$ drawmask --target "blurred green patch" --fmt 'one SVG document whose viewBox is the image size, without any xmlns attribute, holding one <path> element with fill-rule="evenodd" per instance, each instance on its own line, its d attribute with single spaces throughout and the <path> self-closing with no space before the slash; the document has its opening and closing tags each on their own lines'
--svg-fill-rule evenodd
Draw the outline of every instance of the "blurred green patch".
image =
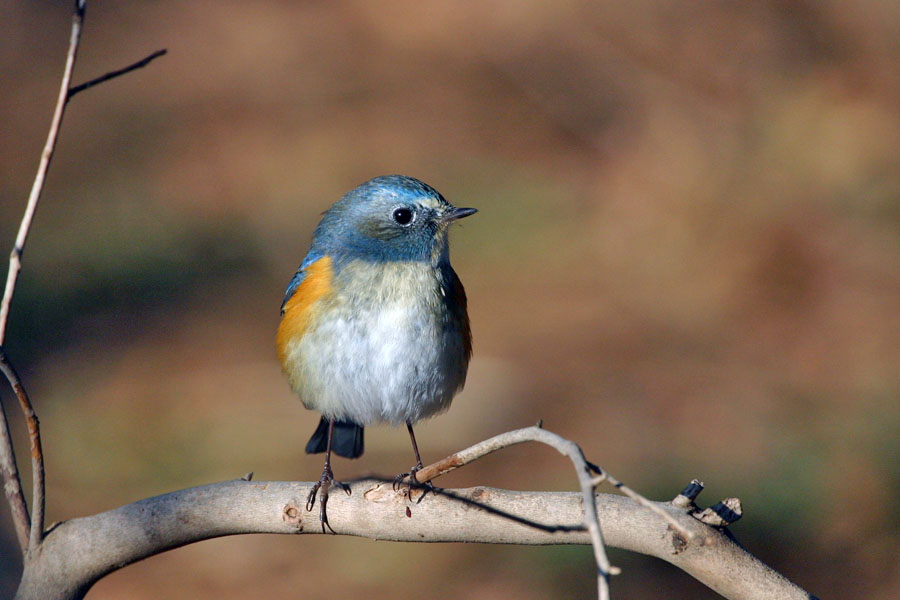
<svg viewBox="0 0 900 600">
<path fill-rule="evenodd" d="M 686 598 L 694 600 L 708 600 L 721 599 L 719 595 L 679 569 L 660 559 L 611 547 L 608 551 L 611 564 L 622 569 L 622 573 L 611 580 L 611 596 L 631 599 Z M 677 595 L 673 595 L 673 590 L 678 590 Z M 581 597 L 592 597 L 589 593 Z"/>
<path fill-rule="evenodd" d="M 528 552 L 524 553 L 531 563 L 523 572 L 532 572 L 537 580 L 548 582 L 550 587 L 557 592 L 555 596 L 560 598 L 577 597 L 591 597 L 595 588 L 594 581 L 591 575 L 595 572 L 594 559 L 592 549 L 587 546 L 553 546 L 546 548 L 542 548 L 540 554 Z"/>
<path fill-rule="evenodd" d="M 456 236 L 467 238 L 465 244 L 456 244 L 454 252 L 462 255 L 477 251 L 479 261 L 485 264 L 528 263 L 533 267 L 551 268 L 562 264 L 581 249 L 576 240 L 567 239 L 579 209 L 578 193 L 571 185 L 562 179 L 556 179 L 534 170 L 525 170 L 520 166 L 487 162 L 480 165 L 467 164 L 449 168 L 446 179 L 459 182 L 449 200 L 456 205 L 478 207 L 477 222 L 461 223 L 459 228 L 464 228 L 465 233 L 457 232 Z"/>
<path fill-rule="evenodd" d="M 829 467 L 829 449 L 815 438 L 804 436 L 796 439 L 783 438 L 779 448 L 775 451 L 776 461 L 768 471 L 769 475 L 764 477 L 749 477 L 743 480 L 749 489 L 743 501 L 747 503 L 745 510 L 751 510 L 757 526 L 747 532 L 758 536 L 771 545 L 774 537 L 780 537 L 785 544 L 801 538 L 813 528 L 814 524 L 820 522 L 825 500 L 823 475 Z"/>
<path fill-rule="evenodd" d="M 900 412 L 892 408 L 872 415 L 874 423 L 870 423 L 871 429 L 865 432 L 864 441 L 869 447 L 874 460 L 881 467 L 886 478 L 885 486 L 890 490 L 900 490 Z M 894 501 L 893 510 L 885 510 L 884 513 L 890 522 L 888 526 L 895 531 L 900 529 L 900 500 L 895 494 L 891 496 Z"/>
<path fill-rule="evenodd" d="M 47 350 L 58 351 L 77 341 L 79 325 L 88 323 L 92 317 L 109 316 L 115 321 L 115 330 L 107 333 L 108 341 L 124 338 L 139 328 L 141 315 L 187 297 L 199 287 L 208 287 L 212 282 L 239 277 L 260 268 L 261 261 L 256 241 L 237 218 L 210 219 L 163 214 L 158 210 L 141 210 L 135 203 L 104 206 L 89 203 L 68 214 L 64 211 L 49 215 L 52 222 L 46 225 L 36 224 L 24 257 L 9 324 L 8 346 L 18 365 L 25 366 Z"/>
<path fill-rule="evenodd" d="M 180 404 L 170 399 L 179 397 L 173 387 L 162 383 L 155 397 L 127 397 L 122 401 L 73 407 L 70 398 L 84 396 L 77 391 L 63 390 L 47 399 L 45 420 L 53 425 L 47 430 L 53 440 L 52 458 L 65 486 L 85 485 L 97 493 L 79 498 L 92 511 L 146 495 L 240 476 L 253 469 L 271 472 L 272 454 L 267 447 L 252 436 L 241 435 L 240 430 L 267 431 L 262 418 L 254 419 L 233 404 L 208 413 L 208 419 L 201 423 L 190 417 Z M 109 489 L 109 480 L 117 481 L 115 489 Z M 229 444 L 221 444 L 222 437 L 228 437 Z M 152 390 L 144 390 L 141 394 L 151 394 Z"/>
</svg>

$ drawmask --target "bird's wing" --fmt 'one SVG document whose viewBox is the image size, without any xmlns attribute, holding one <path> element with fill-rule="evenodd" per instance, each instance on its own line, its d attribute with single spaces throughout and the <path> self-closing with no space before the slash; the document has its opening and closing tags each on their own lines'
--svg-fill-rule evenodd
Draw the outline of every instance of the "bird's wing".
<svg viewBox="0 0 900 600">
<path fill-rule="evenodd" d="M 284 314 L 284 309 L 286 304 L 297 290 L 306 277 L 306 269 L 315 262 L 324 256 L 323 253 L 311 249 L 302 262 L 297 271 L 289 283 L 287 287 L 281 307 L 281 314 Z"/>
</svg>

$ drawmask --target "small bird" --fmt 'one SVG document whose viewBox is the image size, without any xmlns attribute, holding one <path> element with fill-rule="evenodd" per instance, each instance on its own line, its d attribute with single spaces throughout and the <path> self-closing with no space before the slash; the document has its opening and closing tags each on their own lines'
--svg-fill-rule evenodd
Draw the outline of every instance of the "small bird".
<svg viewBox="0 0 900 600">
<path fill-rule="evenodd" d="M 350 191 L 325 212 L 314 233 L 311 247 L 286 289 L 276 339 L 278 358 L 294 392 L 298 394 L 306 408 L 321 412 L 321 421 L 306 446 L 306 453 L 326 453 L 322 475 L 307 497 L 307 511 L 313 510 L 318 492 L 323 533 L 328 525 L 326 510 L 329 487 L 338 486 L 349 494 L 349 487 L 333 478 L 330 453 L 353 459 L 364 454 L 363 427 L 378 423 L 407 426 L 416 462 L 409 472 L 398 475 L 396 482 L 408 476 L 410 485 L 416 483 L 416 474 L 423 466 L 413 430 L 414 423 L 446 410 L 464 384 L 472 346 L 464 287 L 449 263 L 448 228 L 453 222 L 478 212 L 473 208 L 456 208 L 431 186 L 409 176 L 390 175 L 373 178 Z"/>
</svg>

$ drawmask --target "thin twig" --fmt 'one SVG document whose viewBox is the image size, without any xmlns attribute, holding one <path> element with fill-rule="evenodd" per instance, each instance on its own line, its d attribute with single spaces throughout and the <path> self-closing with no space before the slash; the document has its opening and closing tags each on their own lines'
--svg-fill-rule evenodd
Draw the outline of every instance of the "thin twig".
<svg viewBox="0 0 900 600">
<path fill-rule="evenodd" d="M 590 536 L 598 572 L 597 583 L 599 600 L 609 600 L 609 578 L 613 570 L 607 556 L 598 517 L 591 470 L 579 446 L 573 442 L 537 426 L 533 426 L 501 434 L 452 455 L 417 472 L 417 481 L 424 483 L 486 455 L 503 448 L 529 441 L 539 442 L 551 446 L 570 459 L 575 467 L 581 489 L 585 525 Z"/>
<path fill-rule="evenodd" d="M 71 87 L 72 75 L 77 56 L 86 8 L 86 0 L 76 0 L 65 67 L 50 127 L 34 181 L 11 253 L 8 273 L 0 308 L 0 352 L 5 339 L 11 305 L 22 264 L 22 255 L 55 149 L 62 121 L 68 101 L 79 92 L 142 67 L 166 53 L 165 49 L 157 51 L 139 61 L 121 69 L 113 71 L 77 86 Z M 32 514 L 29 527 L 28 508 L 24 499 L 5 411 L 0 406 L 0 472 L 23 552 L 36 549 L 43 535 L 44 513 L 44 470 L 38 420 L 22 385 L 6 356 L 3 352 L 3 370 L 15 390 L 28 423 L 32 454 L 33 480 Z"/>
<path fill-rule="evenodd" d="M 47 139 L 41 157 L 36 175 L 10 256 L 10 264 L 3 296 L 0 302 L 0 348 L 4 342 L 10 307 L 21 266 L 22 255 L 54 151 L 67 100 L 69 88 L 79 45 L 85 10 L 85 0 L 76 0 L 70 39 L 63 76 Z M 28 551 L 35 550 L 42 537 L 44 517 L 44 470 L 37 419 L 26 396 L 20 395 L 21 385 L 16 390 L 16 385 L 11 381 L 28 420 L 32 449 L 33 482 L 32 509 Z M 21 542 L 23 528 L 21 520 L 28 517 L 21 489 L 21 485 L 16 468 L 10 469 L 10 462 L 15 460 L 5 411 L 0 410 L 0 446 L 2 454 L 4 485 Z M 10 364 L 4 358 L 5 366 Z"/>
<path fill-rule="evenodd" d="M 514 444 L 530 441 L 530 439 L 518 439 L 510 442 L 510 436 L 526 429 L 521 429 L 498 435 L 457 452 L 441 460 L 424 467 L 416 473 L 416 478 L 419 483 L 425 483 L 496 451 Z"/>
<path fill-rule="evenodd" d="M 26 391 L 8 356 L 2 346 L 0 346 L 0 369 L 10 384 L 18 399 L 27 423 L 31 445 L 33 489 L 31 525 L 28 547 L 29 551 L 36 549 L 42 540 L 44 524 L 45 502 L 45 482 L 44 465 L 40 435 L 39 422 L 34 412 Z"/>
<path fill-rule="evenodd" d="M 417 472 L 417 481 L 424 483 L 465 465 L 510 444 L 502 444 L 500 439 L 509 434 L 501 434 L 460 451 L 426 467 Z M 600 476 L 592 481 L 592 485 L 597 485 L 605 480 L 628 496 L 657 514 L 662 518 L 680 535 L 688 541 L 694 540 L 696 536 L 678 523 L 674 518 L 645 497 L 630 488 L 614 477 L 607 471 L 587 461 L 588 468 Z"/>
<path fill-rule="evenodd" d="M 10 509 L 18 540 L 23 556 L 28 551 L 28 541 L 30 533 L 30 520 L 18 471 L 8 423 L 2 403 L 0 403 L 0 443 L 0 473 L 3 479 L 4 490 Z"/>
<path fill-rule="evenodd" d="M 68 90 L 67 100 L 72 98 L 76 94 L 94 86 L 109 80 L 145 66 L 155 59 L 166 54 L 168 49 L 161 49 L 134 63 L 121 69 L 109 72 L 103 75 L 73 87 Z"/>
<path fill-rule="evenodd" d="M 0 346 L 4 343 L 10 307 L 21 265 L 21 260 L 27 238 L 54 151 L 60 127 L 67 103 L 69 88 L 79 45 L 85 10 L 85 0 L 77 1 L 73 19 L 69 47 L 57 101 L 53 115 L 50 128 L 33 185 L 27 202 L 26 207 L 10 257 L 10 265 L 2 302 L 0 302 Z"/>
<path fill-rule="evenodd" d="M 669 514 L 657 505 L 627 486 L 603 469 L 591 463 L 588 463 L 589 467 L 593 472 L 598 474 L 597 482 L 606 481 L 637 502 L 660 516 L 680 535 L 687 541 L 693 541 L 696 537 L 693 532 L 689 531 L 680 524 Z"/>
</svg>

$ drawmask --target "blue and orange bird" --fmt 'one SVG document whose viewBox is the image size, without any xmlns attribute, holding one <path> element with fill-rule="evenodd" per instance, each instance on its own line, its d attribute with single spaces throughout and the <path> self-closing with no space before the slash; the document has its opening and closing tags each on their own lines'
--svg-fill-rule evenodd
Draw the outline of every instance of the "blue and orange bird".
<svg viewBox="0 0 900 600">
<path fill-rule="evenodd" d="M 417 464 L 397 478 L 416 483 L 416 472 L 423 467 L 413 430 L 414 423 L 446 410 L 464 384 L 472 348 L 464 287 L 449 263 L 448 227 L 455 221 L 476 213 L 474 208 L 456 208 L 431 186 L 408 176 L 390 175 L 372 179 L 349 192 L 325 212 L 315 231 L 311 248 L 286 289 L 276 341 L 279 360 L 294 392 L 298 394 L 306 408 L 322 413 L 320 423 L 306 446 L 306 453 L 326 453 L 322 475 L 307 497 L 307 510 L 311 511 L 319 495 L 321 528 L 327 525 L 326 506 L 329 488 L 334 485 L 349 493 L 349 487 L 333 478 L 330 453 L 353 459 L 363 455 L 363 427 L 378 423 L 407 426 Z"/>
</svg>

